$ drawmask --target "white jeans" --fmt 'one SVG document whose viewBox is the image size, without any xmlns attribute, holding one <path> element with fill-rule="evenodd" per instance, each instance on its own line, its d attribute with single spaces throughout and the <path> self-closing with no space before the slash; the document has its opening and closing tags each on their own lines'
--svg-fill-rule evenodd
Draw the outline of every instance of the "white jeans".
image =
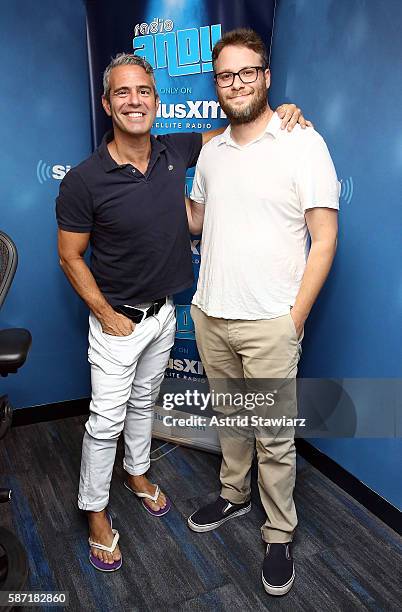
<svg viewBox="0 0 402 612">
<path fill-rule="evenodd" d="M 128 473 L 134 475 L 144 474 L 149 468 L 154 403 L 157 397 L 175 335 L 175 314 L 173 302 L 170 298 L 156 316 L 151 316 L 135 326 L 133 333 L 128 336 L 112 336 L 104 333 L 100 323 L 91 312 L 89 319 L 89 342 L 88 359 L 91 365 L 92 396 L 90 406 L 90 414 L 83 440 L 78 505 L 81 510 L 101 511 L 108 505 L 109 491 L 119 434 L 124 431 L 125 455 L 122 466 Z"/>
</svg>

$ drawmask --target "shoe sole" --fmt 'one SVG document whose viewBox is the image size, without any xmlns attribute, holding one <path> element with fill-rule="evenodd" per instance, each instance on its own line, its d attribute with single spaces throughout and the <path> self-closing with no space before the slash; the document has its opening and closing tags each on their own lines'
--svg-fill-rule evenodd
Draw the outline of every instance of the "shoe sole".
<svg viewBox="0 0 402 612">
<path fill-rule="evenodd" d="M 201 533 L 211 531 L 217 528 L 230 519 L 238 517 L 247 513 L 251 510 L 251 504 L 245 508 L 244 508 L 233 513 L 217 522 L 203 525 L 200 525 L 193 522 L 189 516 L 187 523 L 189 528 L 194 531 Z"/>
<path fill-rule="evenodd" d="M 157 517 L 161 517 L 168 513 L 171 509 L 172 505 L 170 500 L 166 497 L 166 504 L 164 508 L 159 511 L 153 511 L 145 502 L 145 498 L 139 497 L 133 489 L 125 482 L 123 482 L 124 487 L 127 489 L 141 501 L 144 508 L 151 516 Z"/>
<path fill-rule="evenodd" d="M 267 593 L 271 595 L 278 596 L 284 595 L 289 592 L 293 585 L 295 577 L 295 572 L 293 568 L 293 573 L 291 578 L 288 582 L 283 585 L 279 586 L 274 586 L 269 584 L 264 578 L 263 573 L 262 574 L 262 581 L 264 588 Z"/>
<path fill-rule="evenodd" d="M 108 569 L 99 567 L 96 563 L 97 558 L 92 555 L 90 549 L 89 554 L 89 561 L 92 566 L 97 570 L 102 572 L 109 573 L 116 571 L 118 571 L 122 566 L 122 561 L 123 563 L 122 556 L 121 556 L 120 560 L 115 562 L 109 565 L 116 565 L 115 567 L 111 567 Z M 109 512 L 106 512 L 106 516 L 108 521 L 110 524 L 111 530 L 113 527 L 112 518 Z M 92 559 L 93 557 L 95 560 L 94 562 Z"/>
<path fill-rule="evenodd" d="M 89 555 L 89 561 L 92 566 L 97 570 L 102 572 L 109 573 L 117 571 L 122 567 L 122 556 L 119 561 L 119 565 L 116 566 L 109 569 L 99 567 L 96 563 L 92 561 L 91 556 L 91 552 Z M 114 564 L 109 564 L 112 565 Z"/>
</svg>

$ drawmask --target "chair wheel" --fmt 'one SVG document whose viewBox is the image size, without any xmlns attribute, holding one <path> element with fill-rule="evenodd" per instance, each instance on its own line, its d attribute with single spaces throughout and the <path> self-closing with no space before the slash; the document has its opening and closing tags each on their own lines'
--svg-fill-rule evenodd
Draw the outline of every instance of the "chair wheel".
<svg viewBox="0 0 402 612">
<path fill-rule="evenodd" d="M 24 548 L 14 534 L 4 528 L 0 528 L 0 591 L 19 591 L 24 587 L 28 574 L 28 563 L 26 554 Z M 2 611 L 7 612 L 11 610 L 13 606 L 7 607 L 2 607 Z"/>
<path fill-rule="evenodd" d="M 0 397 L 0 440 L 4 437 L 10 428 L 12 423 L 12 408 L 8 401 L 7 395 L 5 395 Z"/>
</svg>

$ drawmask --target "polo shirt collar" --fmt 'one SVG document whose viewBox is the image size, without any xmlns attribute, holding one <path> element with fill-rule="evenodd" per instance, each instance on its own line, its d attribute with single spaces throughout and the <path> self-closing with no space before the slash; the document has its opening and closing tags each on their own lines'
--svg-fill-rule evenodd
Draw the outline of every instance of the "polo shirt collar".
<svg viewBox="0 0 402 612">
<path fill-rule="evenodd" d="M 267 124 L 262 134 L 252 141 L 244 146 L 247 146 L 259 140 L 267 134 L 271 134 L 275 139 L 280 130 L 281 120 L 276 112 L 274 112 Z M 231 126 L 229 125 L 221 135 L 218 144 L 225 144 L 240 148 L 243 148 L 234 141 L 231 136 Z"/>
<path fill-rule="evenodd" d="M 107 146 L 113 139 L 113 130 L 109 130 L 104 136 L 99 147 L 98 147 L 97 151 L 100 161 L 105 172 L 110 172 L 122 167 L 111 157 Z M 158 138 L 151 134 L 150 136 L 151 142 L 151 156 L 149 166 L 151 166 L 151 161 L 155 161 L 161 152 L 167 148 Z"/>
</svg>

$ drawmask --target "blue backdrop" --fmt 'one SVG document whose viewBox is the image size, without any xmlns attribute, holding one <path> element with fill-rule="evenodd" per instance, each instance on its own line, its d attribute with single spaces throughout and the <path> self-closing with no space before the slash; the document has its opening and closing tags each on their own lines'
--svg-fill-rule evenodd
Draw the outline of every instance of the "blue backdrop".
<svg viewBox="0 0 402 612">
<path fill-rule="evenodd" d="M 1 10 L 0 31 L 1 40 L 0 55 L 3 72 L 3 94 L 0 101 L 0 108 L 3 119 L 3 145 L 1 149 L 1 228 L 13 238 L 19 251 L 19 265 L 14 282 L 0 314 L 0 327 L 26 327 L 32 331 L 33 343 L 27 364 L 16 374 L 0 380 L 0 394 L 7 392 L 16 407 L 37 405 L 86 396 L 89 392 L 86 333 L 86 308 L 74 294 L 59 267 L 57 254 L 54 203 L 62 177 L 69 166 L 76 165 L 91 152 L 88 69 L 84 5 L 80 0 L 66 3 L 61 0 L 42 0 L 38 2 L 24 0 L 17 3 L 3 3 Z"/>
<path fill-rule="evenodd" d="M 402 7 L 398 0 L 388 0 L 380 6 L 372 0 L 280 0 L 277 7 L 273 45 L 271 102 L 273 106 L 287 99 L 297 102 L 327 140 L 342 184 L 339 251 L 332 274 L 307 324 L 302 367 L 303 376 L 401 378 L 401 315 L 402 289 L 400 264 L 402 213 L 400 202 L 402 190 L 402 129 L 399 117 L 398 95 L 402 90 L 402 41 L 400 35 Z M 16 375 L 0 380 L 0 393 L 8 392 L 17 408 L 89 396 L 89 382 L 86 355 L 87 309 L 75 295 L 58 266 L 54 201 L 63 173 L 91 153 L 90 103 L 84 6 L 82 0 L 33 2 L 4 3 L 0 25 L 4 89 L 0 104 L 3 120 L 1 227 L 16 241 L 21 259 L 16 278 L 0 314 L 0 327 L 27 326 L 33 333 L 33 347 L 26 366 Z M 401 440 L 316 440 L 316 445 L 395 505 L 402 507 L 400 480 L 402 455 Z M 203 20 L 203 25 L 223 24 L 222 30 L 238 24 L 245 6 L 249 10 L 248 23 L 255 26 L 257 15 L 249 2 L 233 2 L 228 22 L 223 23 L 222 3 L 208 3 L 208 11 L 185 0 L 183 14 L 175 17 L 184 29 Z M 142 19 L 148 24 L 174 4 L 169 2 L 141 4 Z M 179 313 L 178 334 L 191 334 L 185 309 Z M 359 410 L 364 410 L 371 398 L 353 398 Z M 266 28 L 266 4 L 254 9 L 265 14 L 259 30 Z M 195 93 L 200 100 L 205 94 L 199 84 Z M 195 261 L 199 258 L 197 240 L 193 244 Z M 165 102 L 173 101 L 169 93 L 161 93 Z M 387 407 L 377 400 L 379 414 Z M 109 30 L 113 36 L 115 22 L 109 22 Z M 127 20 L 131 28 L 138 22 Z"/>
<path fill-rule="evenodd" d="M 402 90 L 402 40 L 400 33 L 402 6 L 399 0 L 388 0 L 380 6 L 373 0 L 355 0 L 351 2 L 336 0 L 280 0 L 277 7 L 272 54 L 272 99 L 296 100 L 326 140 L 342 183 L 339 242 L 338 253 L 328 281 L 307 323 L 300 374 L 307 377 L 355 378 L 402 378 L 402 277 L 401 254 L 402 219 L 402 125 L 396 110 L 398 96 Z M 400 439 L 375 439 L 316 440 L 315 445 L 398 507 L 402 508 L 402 443 Z M 358 413 L 376 411 L 380 420 L 390 408 L 386 401 L 367 394 L 367 384 L 355 385 L 354 404 Z M 401 413 L 401 400 L 399 395 L 398 408 Z"/>
</svg>

